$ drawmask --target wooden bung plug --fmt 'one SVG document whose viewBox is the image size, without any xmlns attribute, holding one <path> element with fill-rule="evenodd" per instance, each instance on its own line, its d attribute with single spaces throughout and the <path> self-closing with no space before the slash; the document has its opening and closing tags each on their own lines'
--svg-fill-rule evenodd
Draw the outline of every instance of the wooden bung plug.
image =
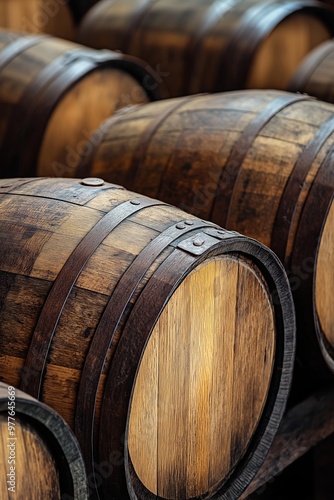
<svg viewBox="0 0 334 500">
<path fill-rule="evenodd" d="M 334 103 L 334 42 L 331 40 L 322 44 L 307 55 L 294 75 L 288 86 L 288 90 L 295 92 L 305 93 L 318 98 L 323 101 Z"/>
<path fill-rule="evenodd" d="M 118 113 L 102 126 L 101 133 L 92 138 L 91 155 L 83 158 L 76 175 L 96 175 L 180 207 L 194 214 L 257 239 L 275 251 L 287 269 L 295 301 L 300 338 L 298 349 L 299 355 L 313 370 L 307 370 L 315 380 L 314 368 L 329 375 L 319 350 L 319 345 L 329 367 L 334 371 L 334 310 L 330 305 L 334 283 L 332 252 L 334 206 L 332 202 L 334 191 L 333 149 L 334 145 L 334 107 L 306 96 L 275 91 L 262 92 L 253 90 L 206 96 L 195 96 L 129 108 Z"/>
<path fill-rule="evenodd" d="M 154 67 L 158 65 L 165 78 L 170 94 L 174 97 L 201 92 L 213 92 L 249 88 L 271 88 L 284 89 L 302 60 L 314 47 L 334 36 L 334 11 L 319 2 L 311 0 L 277 0 L 273 1 L 245 0 L 152 0 L 106 0 L 93 7 L 84 18 L 78 32 L 78 40 L 86 45 L 99 48 L 119 49 L 127 53 L 141 57 Z"/>
<path fill-rule="evenodd" d="M 0 382 L 0 484 L 1 498 L 5 500 L 15 498 L 22 499 L 84 500 L 88 499 L 87 479 L 83 459 L 77 441 L 68 425 L 54 410 L 21 391 L 4 383 Z"/>
<path fill-rule="evenodd" d="M 144 103 L 165 96 L 162 81 L 158 75 L 139 59 L 110 51 L 95 51 L 70 42 L 47 36 L 31 36 L 0 30 L 0 131 L 1 177 L 21 175 L 42 175 L 50 168 L 55 176 L 68 175 L 75 168 L 80 155 L 84 152 L 90 134 L 97 129 L 102 122 L 116 110 L 126 105 Z"/>
<path fill-rule="evenodd" d="M 262 463 L 274 437 L 284 410 L 292 375 L 295 325 L 292 297 L 282 265 L 271 251 L 256 241 L 197 218 L 162 202 L 139 195 L 95 178 L 81 180 L 41 179 L 0 180 L 0 376 L 51 406 L 74 428 L 85 458 L 89 477 L 94 477 L 96 489 L 103 499 L 150 499 L 237 498 L 250 482 Z"/>
</svg>

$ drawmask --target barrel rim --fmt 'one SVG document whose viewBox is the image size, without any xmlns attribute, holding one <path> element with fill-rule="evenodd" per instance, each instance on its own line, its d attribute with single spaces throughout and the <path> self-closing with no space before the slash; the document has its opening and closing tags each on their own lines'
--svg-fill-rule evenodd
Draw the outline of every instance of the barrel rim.
<svg viewBox="0 0 334 500">
<path fill-rule="evenodd" d="M 43 439 L 48 443 L 54 454 L 56 465 L 59 471 L 60 477 L 60 485 L 65 477 L 71 480 L 71 485 L 66 485 L 67 488 L 65 492 L 60 492 L 73 495 L 75 500 L 84 500 L 88 499 L 88 495 L 85 466 L 77 440 L 71 429 L 64 419 L 54 410 L 44 403 L 14 387 L 15 391 L 15 412 L 16 416 L 22 415 L 26 416 L 31 424 L 35 427 L 37 422 L 39 424 L 38 431 L 43 435 Z M 8 413 L 8 387 L 13 387 L 0 381 L 0 412 Z"/>
<path fill-rule="evenodd" d="M 314 48 L 303 60 L 297 69 L 295 73 L 289 83 L 287 87 L 287 91 L 294 92 L 303 91 L 312 77 L 314 73 L 317 69 L 334 50 L 334 44 L 332 39 L 331 39 Z"/>
<path fill-rule="evenodd" d="M 316 283 L 317 263 L 319 255 L 322 238 L 326 224 L 328 215 L 331 209 L 334 209 L 334 193 L 328 205 L 326 215 L 323 221 L 322 227 L 319 235 L 318 242 L 315 254 L 315 270 L 313 276 L 312 290 L 313 292 L 312 296 L 314 297 L 313 304 L 313 313 L 316 336 L 319 344 L 321 353 L 325 360 L 330 370 L 334 375 L 334 347 L 329 341 L 325 335 L 320 324 L 317 310 L 315 296 L 316 298 Z"/>
<path fill-rule="evenodd" d="M 212 500 L 225 500 L 230 499 L 232 494 L 235 499 L 244 491 L 261 466 L 275 436 L 284 411 L 291 384 L 294 365 L 295 343 L 295 317 L 293 301 L 286 274 L 282 265 L 274 253 L 269 249 L 255 240 L 241 236 L 234 236 L 225 241 L 225 248 L 217 246 L 210 250 L 194 263 L 173 287 L 168 295 L 170 297 L 188 273 L 207 258 L 217 255 L 237 252 L 253 259 L 267 281 L 270 290 L 276 290 L 279 298 L 279 303 L 274 303 L 277 337 L 275 359 L 271 385 L 259 424 L 252 438 L 245 455 L 228 477 L 220 486 L 219 491 L 212 496 Z M 130 404 L 128 405 L 125 425 L 124 454 L 125 470 L 123 479 L 129 489 L 129 455 L 127 445 L 127 440 Z M 107 442 L 106 436 L 100 438 L 100 458 L 104 459 L 106 454 Z M 155 319 L 154 324 L 149 326 L 149 338 L 164 308 L 164 305 Z M 105 410 L 107 403 L 104 397 L 102 408 L 101 421 L 106 418 Z M 112 369 L 107 376 L 105 396 L 112 378 Z M 117 346 L 113 361 L 122 356 L 122 350 Z M 139 498 L 128 489 L 130 499 Z M 132 385 L 131 398 L 133 393 L 134 381 Z M 108 420 L 110 426 L 110 416 Z M 111 493 L 108 488 L 109 496 Z"/>
<path fill-rule="evenodd" d="M 220 69 L 217 74 L 217 78 L 215 87 L 221 91 L 232 90 L 236 90 L 241 87 L 242 88 L 247 80 L 252 61 L 256 54 L 257 49 L 275 28 L 286 19 L 297 12 L 308 13 L 317 13 L 317 17 L 322 20 L 332 35 L 334 35 L 334 9 L 327 6 L 315 0 L 298 0 L 281 2 L 278 0 L 271 1 L 253 5 L 244 12 L 237 27 L 225 48 L 221 57 Z M 242 72 L 239 71 L 233 75 L 226 81 L 220 76 L 225 73 L 221 71 L 228 66 L 228 61 L 232 58 L 237 58 L 238 64 L 234 64 L 232 68 L 242 68 Z M 259 10 L 258 15 L 248 21 L 247 17 L 251 9 Z M 246 50 L 238 51 L 239 43 L 243 43 Z M 268 18 L 265 24 L 263 21 L 263 15 Z M 246 36 L 248 39 L 247 46 L 245 43 Z"/>
<path fill-rule="evenodd" d="M 37 163 L 41 144 L 49 121 L 58 104 L 73 88 L 95 71 L 106 69 L 122 70 L 136 81 L 142 88 L 151 102 L 169 97 L 167 87 L 156 71 L 142 60 L 137 57 L 110 50 L 97 50 L 78 45 L 74 48 L 72 42 L 68 42 L 70 47 L 46 65 L 26 87 L 15 108 L 11 112 L 4 137 L 4 143 L 8 143 L 3 161 L 11 171 L 10 173 L 22 176 L 30 172 Z M 22 54 L 32 46 L 37 45 L 41 46 L 41 51 L 45 41 L 52 42 L 60 39 L 49 35 L 23 34 L 11 41 L 4 49 L 8 55 L 0 65 L 0 69 Z M 20 122 L 20 131 L 18 137 L 13 137 L 12 128 L 16 128 Z M 18 142 L 22 145 L 25 141 L 29 142 L 29 148 L 18 147 Z M 33 128 L 29 126 L 32 121 L 36 124 Z"/>
</svg>

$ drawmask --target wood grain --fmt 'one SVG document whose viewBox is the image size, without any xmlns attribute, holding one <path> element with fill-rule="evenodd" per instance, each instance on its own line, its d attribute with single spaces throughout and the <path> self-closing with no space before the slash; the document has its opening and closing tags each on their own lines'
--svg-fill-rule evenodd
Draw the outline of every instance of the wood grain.
<svg viewBox="0 0 334 500">
<path fill-rule="evenodd" d="M 329 270 L 332 260 L 332 253 L 334 246 L 334 238 L 333 234 L 334 220 L 334 205 L 332 201 L 324 226 L 320 241 L 316 264 L 315 289 L 316 302 L 315 303 L 317 316 L 320 326 L 321 332 L 334 349 L 334 331 L 332 315 L 332 307 L 330 297 L 334 287 L 333 278 L 332 274 Z"/>
<path fill-rule="evenodd" d="M 308 13 L 301 12 L 290 16 L 275 28 L 272 33 L 261 45 L 257 52 L 246 82 L 246 88 L 266 88 L 285 89 L 298 66 L 314 47 L 318 46 L 324 41 L 328 40 L 329 31 L 322 19 L 313 17 Z"/>
<path fill-rule="evenodd" d="M 17 425 L 15 433 L 16 438 L 15 447 L 16 458 L 15 463 L 16 472 L 14 477 L 13 486 L 15 483 L 15 495 L 19 498 L 48 498 L 61 499 L 58 472 L 50 451 L 45 445 L 40 437 L 29 423 L 22 421 L 19 417 L 15 419 Z M 3 497 L 9 499 L 13 496 L 10 491 L 7 483 L 9 467 L 7 463 L 9 452 L 8 444 L 15 441 L 8 441 L 8 433 L 7 428 L 8 420 L 6 415 L 0 415 L 0 432 L 1 440 L 0 451 L 2 459 L 0 485 Z M 27 474 L 27 463 L 29 465 Z"/>
<path fill-rule="evenodd" d="M 312 373 L 330 376 L 327 365 L 334 371 L 334 357 L 330 352 L 325 364 L 322 353 L 329 351 L 322 343 L 323 336 L 314 311 L 317 293 L 313 285 L 317 249 L 334 192 L 334 174 L 332 158 L 334 143 L 334 108 L 329 104 L 317 101 L 309 96 L 269 90 L 265 92 L 250 90 L 211 95 L 184 97 L 131 108 L 110 118 L 92 144 L 92 153 L 80 162 L 76 176 L 91 175 L 99 176 L 182 208 L 195 215 L 250 236 L 271 247 L 284 263 L 290 279 L 297 309 L 299 329 L 301 333 L 300 355 Z M 323 270 L 328 274 L 326 280 L 322 280 L 322 291 L 319 296 L 319 302 L 326 296 L 323 308 L 328 310 L 332 289 L 332 265 Z M 329 219 L 327 229 L 331 235 L 331 224 Z"/>
<path fill-rule="evenodd" d="M 221 478 L 226 476 L 242 458 L 260 418 L 268 392 L 273 365 L 275 332 L 270 300 L 261 280 L 243 260 L 227 258 L 209 262 L 189 275 L 175 293 L 160 317 L 147 346 L 138 373 L 130 412 L 129 433 L 129 451 L 133 466 L 142 482 L 153 494 L 166 498 L 193 498 L 214 491 L 221 482 Z M 263 313 L 261 317 L 248 310 L 250 301 L 256 303 Z M 205 309 L 201 307 L 210 293 L 213 298 Z M 246 427 L 242 416 L 249 412 L 251 412 Z M 255 371 L 261 375 L 249 385 Z M 244 292 L 247 283 L 247 296 Z"/>
<path fill-rule="evenodd" d="M 149 99 L 143 88 L 139 86 L 133 77 L 120 70 L 114 69 L 105 69 L 89 74 L 84 80 L 80 81 L 72 91 L 64 95 L 49 120 L 40 148 L 37 175 L 44 176 L 53 167 L 56 176 L 63 176 L 65 170 L 67 175 L 75 170 L 82 154 L 87 153 L 87 141 L 92 133 L 100 126 L 103 121 L 125 105 L 147 103 Z"/>
<path fill-rule="evenodd" d="M 227 2 L 216 2 L 212 0 L 162 0 L 137 2 L 136 0 L 121 1 L 110 0 L 98 4 L 87 13 L 79 28 L 78 39 L 81 43 L 97 48 L 119 49 L 130 54 L 137 55 L 162 72 L 172 97 L 190 94 L 247 88 L 271 88 L 284 89 L 298 66 L 307 53 L 322 42 L 331 38 L 333 31 L 331 20 L 334 13 L 314 2 L 263 2 L 256 0 L 231 0 Z"/>
<path fill-rule="evenodd" d="M 0 483 L 2 498 L 7 499 L 15 498 L 22 499 L 48 498 L 56 500 L 66 497 L 70 497 L 76 500 L 83 499 L 88 499 L 87 488 L 87 479 L 83 461 L 77 441 L 67 424 L 50 408 L 24 393 L 4 383 L 0 383 L 0 466 L 1 470 Z"/>
<path fill-rule="evenodd" d="M 0 107 L 1 113 L 0 136 L 0 150 L 3 161 L 1 172 L 2 177 L 17 175 L 43 175 L 46 169 L 51 170 L 55 176 L 69 175 L 75 170 L 76 164 L 82 154 L 87 154 L 87 141 L 105 119 L 117 110 L 130 104 L 141 104 L 164 96 L 164 88 L 158 75 L 145 63 L 135 58 L 111 51 L 95 51 L 67 41 L 47 36 L 20 35 L 10 32 L 0 30 Z"/>
<path fill-rule="evenodd" d="M 332 83 L 334 72 L 334 44 L 331 40 L 321 44 L 313 50 L 304 58 L 288 84 L 287 89 L 294 92 L 299 92 L 306 93 L 326 102 L 334 103 L 334 87 Z"/>
<path fill-rule="evenodd" d="M 73 40 L 75 36 L 74 25 L 71 12 L 65 2 L 61 0 L 0 0 L 0 27 L 12 30 L 16 30 L 24 32 L 35 33 L 47 33 L 62 38 Z"/>
<path fill-rule="evenodd" d="M 222 488 L 237 496 L 255 474 L 271 443 L 284 410 L 292 374 L 294 355 L 294 314 L 291 294 L 281 264 L 269 250 L 254 240 L 229 232 L 175 208 L 107 183 L 94 187 L 88 181 L 40 178 L 36 179 L 0 181 L 0 232 L 1 236 L 0 279 L 0 377 L 8 383 L 16 384 L 57 411 L 75 431 L 85 459 L 92 492 L 98 489 L 102 498 L 129 498 L 132 490 L 140 496 L 144 483 L 176 499 L 206 491 L 209 497 Z M 139 403 L 134 402 L 131 454 L 139 475 L 131 473 L 126 433 L 137 369 L 148 348 L 148 367 L 138 373 L 141 387 L 152 387 L 152 393 L 143 395 Z M 152 453 L 140 451 L 142 433 L 149 438 L 157 434 L 157 462 Z M 166 411 L 150 411 L 157 399 Z M 145 374 L 156 366 L 159 371 L 159 386 L 156 376 Z M 188 473 L 181 473 L 179 451 Z M 234 422 L 232 433 L 222 415 Z M 159 360 L 154 359 L 154 343 L 159 353 Z M 147 479 L 141 478 L 144 460 Z M 182 440 L 182 447 L 177 445 L 178 435 Z M 164 436 L 169 428 L 170 442 Z M 153 418 L 155 432 L 149 427 Z M 173 482 L 174 470 L 179 480 Z M 182 383 L 188 395 L 182 392 Z"/>
</svg>

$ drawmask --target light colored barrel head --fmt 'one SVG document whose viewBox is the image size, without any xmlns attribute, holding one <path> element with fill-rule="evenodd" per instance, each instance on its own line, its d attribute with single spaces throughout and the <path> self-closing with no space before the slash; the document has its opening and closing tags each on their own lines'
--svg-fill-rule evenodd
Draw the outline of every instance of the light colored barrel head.
<svg viewBox="0 0 334 500">
<path fill-rule="evenodd" d="M 334 204 L 332 200 L 323 229 L 315 265 L 315 304 L 317 317 L 321 332 L 332 348 L 334 348 L 334 312 L 333 305 L 334 283 L 334 265 L 333 261 L 334 251 Z"/>
<path fill-rule="evenodd" d="M 161 315 L 147 345 L 138 371 L 129 418 L 128 448 L 133 467 L 139 479 L 152 494 L 171 499 L 192 498 L 218 489 L 245 453 L 259 422 L 268 395 L 275 356 L 275 321 L 270 297 L 260 271 L 242 257 L 220 256 L 209 260 L 194 270 L 182 283 L 171 298 Z"/>
</svg>

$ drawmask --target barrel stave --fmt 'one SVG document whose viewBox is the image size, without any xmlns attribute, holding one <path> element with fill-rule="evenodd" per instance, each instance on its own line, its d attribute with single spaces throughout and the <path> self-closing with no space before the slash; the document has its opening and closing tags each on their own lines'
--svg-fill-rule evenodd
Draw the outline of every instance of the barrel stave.
<svg viewBox="0 0 334 500">
<path fill-rule="evenodd" d="M 42 176 L 49 169 L 58 177 L 73 173 L 91 135 L 103 121 L 117 110 L 130 104 L 139 104 L 166 96 L 162 80 L 151 68 L 138 59 L 110 51 L 98 52 L 73 43 L 47 36 L 38 35 L 34 36 L 12 33 L 0 30 L 0 39 L 3 44 L 0 65 L 0 106 L 1 110 L 0 131 L 0 148 L 3 160 L 2 177 L 10 177 L 15 174 L 28 175 L 37 173 Z M 34 123 L 35 127 L 30 127 L 30 123 Z"/>
<path fill-rule="evenodd" d="M 59 412 L 75 430 L 84 454 L 92 487 L 100 488 L 101 498 L 128 498 L 146 488 L 150 495 L 174 495 L 175 499 L 205 495 L 211 497 L 218 492 L 238 495 L 256 471 L 275 433 L 284 408 L 293 365 L 294 329 L 292 301 L 282 266 L 274 255 L 259 243 L 188 214 L 179 209 L 98 180 L 41 179 L 0 180 L 0 205 L 3 252 L 0 257 L 1 337 L 1 375 L 10 383 L 16 382 Z M 152 393 L 159 394 L 159 406 L 166 409 L 170 421 L 157 413 L 156 426 L 160 444 L 142 452 L 158 458 L 157 469 L 148 470 L 148 476 L 140 469 L 142 428 L 149 421 L 140 412 L 142 397 L 146 401 L 144 356 L 150 367 L 159 356 L 158 376 L 151 380 Z M 101 480 L 95 463 L 113 465 L 112 473 Z M 16 252 L 11 252 L 11 222 L 16 234 Z M 189 470 L 174 482 L 175 469 Z M 138 382 L 139 400 L 133 402 L 133 388 Z M 259 301 L 268 312 L 265 316 L 258 315 Z M 230 367 L 221 371 L 221 353 Z M 232 378 L 239 390 L 227 390 Z M 149 347 L 149 338 L 154 342 L 160 341 L 152 351 Z M 222 441 L 218 448 L 216 434 L 222 431 Z M 26 255 L 21 263 L 19 248 Z M 254 365 L 262 368 L 253 375 Z M 252 385 L 248 380 L 250 375 L 255 378 Z M 232 433 L 226 419 L 231 419 Z M 276 292 L 278 303 L 271 296 Z M 227 447 L 230 451 L 219 455 Z M 181 437 L 182 446 L 176 446 Z"/>
<path fill-rule="evenodd" d="M 116 115 L 106 125 L 90 156 L 83 159 L 78 168 L 79 175 L 97 175 L 158 198 L 230 229 L 239 231 L 271 247 L 285 264 L 294 294 L 300 332 L 312 332 L 300 341 L 300 355 L 313 372 L 328 378 L 328 366 L 333 370 L 332 349 L 328 343 L 327 333 L 321 330 L 320 324 L 328 324 L 328 319 L 319 312 L 325 309 L 315 305 L 317 292 L 313 285 L 317 275 L 316 259 L 333 192 L 332 150 L 334 146 L 334 122 L 333 109 L 329 104 L 317 101 L 307 95 L 291 94 L 275 91 L 240 91 L 232 93 L 174 99 L 167 103 L 151 104 Z M 130 137 L 132 119 L 135 124 L 135 133 Z M 329 272 L 327 283 L 332 279 Z"/>
<path fill-rule="evenodd" d="M 158 0 L 153 2 L 105 2 L 92 8 L 80 25 L 78 37 L 81 42 L 99 48 L 119 49 L 143 58 L 163 72 L 170 94 L 174 97 L 201 92 L 213 92 L 247 88 L 273 88 L 284 89 L 299 63 L 312 48 L 331 38 L 332 26 L 329 20 L 333 15 L 332 11 L 316 2 L 259 2 L 252 0 L 232 0 L 224 3 L 211 0 L 190 1 Z"/>
</svg>

